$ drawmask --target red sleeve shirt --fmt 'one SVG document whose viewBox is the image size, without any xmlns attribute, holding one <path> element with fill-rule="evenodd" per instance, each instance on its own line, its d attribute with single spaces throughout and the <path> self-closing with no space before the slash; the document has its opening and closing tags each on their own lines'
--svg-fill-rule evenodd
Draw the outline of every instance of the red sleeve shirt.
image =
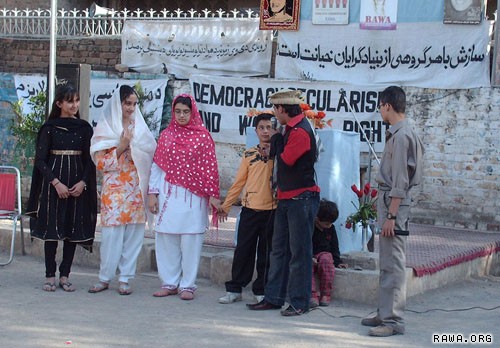
<svg viewBox="0 0 500 348">
<path fill-rule="evenodd" d="M 294 117 L 288 122 L 285 129 L 285 133 L 290 132 L 288 139 L 283 151 L 280 156 L 284 163 L 288 166 L 293 166 L 299 158 L 307 152 L 311 150 L 309 133 L 302 128 L 297 128 L 293 129 L 305 116 L 302 114 Z M 320 192 L 319 186 L 315 185 L 315 186 L 286 191 L 281 191 L 278 187 L 278 199 L 291 199 L 306 191 Z"/>
</svg>

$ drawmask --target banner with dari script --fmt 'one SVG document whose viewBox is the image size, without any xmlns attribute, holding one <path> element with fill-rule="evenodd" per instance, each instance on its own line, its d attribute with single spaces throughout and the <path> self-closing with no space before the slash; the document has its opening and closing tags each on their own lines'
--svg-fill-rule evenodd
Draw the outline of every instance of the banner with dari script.
<svg viewBox="0 0 500 348">
<path fill-rule="evenodd" d="M 268 75 L 270 70 L 272 47 L 272 30 L 259 31 L 259 18 L 233 19 L 168 20 L 164 21 L 142 21 L 126 20 L 122 34 L 122 43 L 121 62 L 136 71 L 151 73 L 165 73 L 174 74 L 176 78 L 187 79 L 192 73 L 215 75 L 246 76 L 257 76 Z"/>
<path fill-rule="evenodd" d="M 394 84 L 426 88 L 457 89 L 464 89 L 490 86 L 489 75 L 489 32 L 490 24 L 487 20 L 478 25 L 446 25 L 441 22 L 413 23 L 398 23 L 397 30 L 361 30 L 358 23 L 334 27 L 314 25 L 309 21 L 303 20 L 299 32 L 279 32 L 275 76 L 279 78 L 335 81 L 361 85 L 387 85 Z M 335 39 L 331 40 L 333 32 Z"/>
<path fill-rule="evenodd" d="M 151 130 L 155 136 L 158 136 L 161 121 L 166 90 L 168 79 L 150 79 L 146 80 L 128 79 L 119 79 L 91 78 L 90 85 L 89 108 L 89 122 L 94 126 L 96 126 L 101 114 L 112 95 L 120 86 L 124 84 L 132 87 L 139 82 L 146 98 L 144 102 L 144 112 L 148 114 L 152 114 L 151 118 Z M 30 98 L 47 89 L 46 83 L 47 79 L 46 75 L 35 74 L 29 75 L 15 74 L 14 79 L 15 87 L 18 98 L 23 100 L 23 113 L 26 114 L 33 111 L 31 106 L 28 102 Z"/>
</svg>

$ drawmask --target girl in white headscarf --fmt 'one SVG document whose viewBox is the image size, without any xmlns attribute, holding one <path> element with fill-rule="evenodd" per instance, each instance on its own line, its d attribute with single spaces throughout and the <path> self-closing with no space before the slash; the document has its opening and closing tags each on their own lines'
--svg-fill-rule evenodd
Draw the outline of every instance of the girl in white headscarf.
<svg viewBox="0 0 500 348">
<path fill-rule="evenodd" d="M 112 96 L 110 104 L 99 121 L 92 138 L 90 152 L 98 171 L 102 172 L 101 203 L 101 219 L 102 233 L 100 252 L 101 260 L 100 264 L 99 281 L 89 289 L 89 293 L 96 293 L 108 289 L 109 284 L 119 269 L 119 293 L 126 296 L 132 292 L 128 281 L 135 276 L 137 259 L 142 247 L 146 220 L 150 217 L 146 210 L 148 185 L 151 165 L 156 145 L 154 138 L 147 126 L 137 106 L 138 96 L 133 88 L 123 84 Z"/>
</svg>

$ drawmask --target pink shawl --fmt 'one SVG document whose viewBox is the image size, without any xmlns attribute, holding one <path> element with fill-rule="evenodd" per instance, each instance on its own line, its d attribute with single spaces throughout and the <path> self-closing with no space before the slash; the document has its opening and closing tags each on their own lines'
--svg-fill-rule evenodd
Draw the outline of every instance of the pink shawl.
<svg viewBox="0 0 500 348">
<path fill-rule="evenodd" d="M 219 198 L 219 178 L 217 162 L 215 152 L 215 144 L 210 134 L 203 124 L 194 99 L 191 95 L 185 94 L 181 94 L 175 98 L 172 107 L 172 119 L 169 125 L 160 135 L 153 161 L 166 173 L 165 180 L 172 184 L 180 186 L 201 197 L 212 197 Z M 191 100 L 191 117 L 189 122 L 186 126 L 182 126 L 177 123 L 174 113 L 174 105 L 178 97 L 189 97 Z"/>
</svg>

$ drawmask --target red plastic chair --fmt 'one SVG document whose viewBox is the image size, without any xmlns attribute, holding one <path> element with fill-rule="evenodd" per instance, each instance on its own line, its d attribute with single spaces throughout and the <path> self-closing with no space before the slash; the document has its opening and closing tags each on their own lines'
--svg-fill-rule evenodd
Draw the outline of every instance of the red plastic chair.
<svg viewBox="0 0 500 348">
<path fill-rule="evenodd" d="M 21 234 L 22 254 L 25 254 L 23 226 L 21 216 L 22 212 L 21 207 L 21 189 L 20 172 L 16 167 L 10 166 L 0 166 L 0 220 L 13 220 L 10 255 L 8 261 L 4 263 L 0 263 L 0 266 L 4 266 L 9 264 L 13 261 L 15 242 L 15 238 L 17 227 L 17 222 L 19 219 L 21 230 Z"/>
</svg>

